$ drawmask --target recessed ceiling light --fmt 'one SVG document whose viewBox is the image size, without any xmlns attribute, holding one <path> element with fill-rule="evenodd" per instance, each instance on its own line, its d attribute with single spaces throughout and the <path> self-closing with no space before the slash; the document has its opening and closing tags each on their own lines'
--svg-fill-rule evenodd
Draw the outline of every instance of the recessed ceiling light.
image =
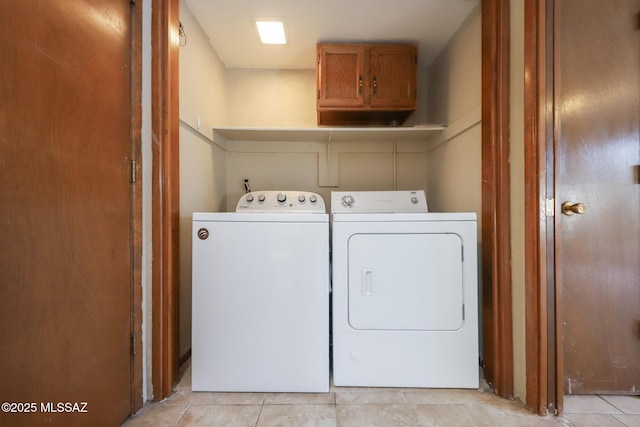
<svg viewBox="0 0 640 427">
<path fill-rule="evenodd" d="M 253 18 L 261 40 L 263 44 L 286 44 L 285 27 L 283 18 Z"/>
</svg>

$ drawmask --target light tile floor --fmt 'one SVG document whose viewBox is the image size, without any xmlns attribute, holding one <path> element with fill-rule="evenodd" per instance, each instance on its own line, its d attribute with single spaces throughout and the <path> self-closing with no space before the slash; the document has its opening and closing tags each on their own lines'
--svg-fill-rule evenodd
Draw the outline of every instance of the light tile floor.
<svg viewBox="0 0 640 427">
<path fill-rule="evenodd" d="M 485 387 L 478 390 L 424 389 L 354 388 L 331 386 L 330 393 L 207 393 L 191 391 L 191 372 L 188 366 L 173 395 L 161 402 L 148 404 L 137 414 L 124 423 L 124 427 L 154 426 L 159 427 L 205 426 L 210 427 L 287 427 L 291 426 L 318 427 L 364 427 L 491 426 L 535 426 L 594 427 L 621 426 L 640 427 L 640 396 L 565 396 L 565 414 L 560 417 L 549 416 L 541 417 L 526 410 L 521 403 L 499 398 Z"/>
</svg>

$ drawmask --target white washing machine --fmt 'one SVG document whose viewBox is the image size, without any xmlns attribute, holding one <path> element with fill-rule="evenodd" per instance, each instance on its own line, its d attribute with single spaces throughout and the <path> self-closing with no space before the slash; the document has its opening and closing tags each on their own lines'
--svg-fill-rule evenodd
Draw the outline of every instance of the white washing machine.
<svg viewBox="0 0 640 427">
<path fill-rule="evenodd" d="M 478 388 L 479 382 L 476 213 L 428 213 L 424 191 L 394 191 L 390 192 L 332 192 L 332 264 L 333 378 L 336 386 L 411 387 L 447 388 Z"/>
<path fill-rule="evenodd" d="M 318 194 L 294 191 L 265 191 L 245 194 L 238 203 L 235 213 L 193 213 L 192 356 L 192 390 L 197 391 L 264 392 L 329 392 L 329 224 L 324 202 Z"/>
</svg>

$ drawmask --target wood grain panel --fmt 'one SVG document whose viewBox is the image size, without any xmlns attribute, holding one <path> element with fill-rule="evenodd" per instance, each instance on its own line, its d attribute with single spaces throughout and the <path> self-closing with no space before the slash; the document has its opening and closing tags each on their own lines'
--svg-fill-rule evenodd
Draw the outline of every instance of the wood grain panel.
<svg viewBox="0 0 640 427">
<path fill-rule="evenodd" d="M 179 327 L 179 141 L 179 97 L 178 44 L 174 35 L 178 34 L 179 20 L 179 0 L 154 0 L 152 22 L 152 53 L 153 59 L 152 86 L 152 113 L 153 153 L 152 176 L 152 205 L 153 264 L 152 268 L 153 296 L 153 358 L 152 363 L 154 400 L 162 400 L 170 395 L 178 379 L 179 345 L 178 335 Z"/>
<path fill-rule="evenodd" d="M 484 367 L 485 377 L 499 396 L 511 397 L 513 393 L 513 347 L 511 305 L 510 230 L 510 177 L 509 154 L 509 3 L 497 0 L 484 0 L 482 6 L 482 211 L 483 307 Z"/>
<path fill-rule="evenodd" d="M 354 107 L 362 107 L 365 102 L 365 91 L 367 91 L 368 74 L 365 67 L 365 48 L 358 45 L 329 45 L 318 45 L 318 91 L 318 106 L 327 107 L 333 106 Z"/>
<path fill-rule="evenodd" d="M 130 5 L 127 1 L 70 1 L 8 2 L 0 15 L 0 62 L 4 64 L 0 79 L 0 177 L 3 183 L 0 192 L 0 268 L 3 294 L 0 300 L 0 374 L 5 402 L 37 402 L 38 412 L 30 414 L 0 413 L 0 425 L 116 426 L 129 414 L 132 406 L 131 309 L 132 298 L 131 193 L 129 179 L 131 149 L 130 46 Z M 53 402 L 87 402 L 86 413 L 45 412 L 40 405 Z"/>
<path fill-rule="evenodd" d="M 564 391 L 568 394 L 590 394 L 613 393 L 640 394 L 640 247 L 640 189 L 637 172 L 640 161 L 640 34 L 638 30 L 639 0 L 614 0 L 607 2 L 592 0 L 564 0 L 557 5 L 557 66 L 555 75 L 557 136 L 556 141 L 556 200 L 558 205 L 566 201 L 586 203 L 587 211 L 584 215 L 556 215 L 557 274 L 561 291 L 563 318 Z"/>
<path fill-rule="evenodd" d="M 417 47 L 408 45 L 402 46 L 391 45 L 371 48 L 371 67 L 369 80 L 371 87 L 371 98 L 370 105 L 374 107 L 381 106 L 415 109 L 417 104 L 416 99 Z"/>
</svg>

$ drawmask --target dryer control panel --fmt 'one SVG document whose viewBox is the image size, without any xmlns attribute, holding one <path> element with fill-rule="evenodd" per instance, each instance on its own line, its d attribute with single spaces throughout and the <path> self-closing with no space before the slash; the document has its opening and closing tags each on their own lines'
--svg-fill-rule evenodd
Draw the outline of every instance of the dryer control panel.
<svg viewBox="0 0 640 427">
<path fill-rule="evenodd" d="M 243 195 L 236 206 L 236 212 L 267 213 L 326 213 L 325 203 L 322 197 L 316 193 L 301 191 L 255 191 Z"/>
<path fill-rule="evenodd" d="M 331 192 L 331 213 L 424 213 L 428 212 L 426 197 L 423 190 L 407 191 L 372 191 L 350 192 Z"/>
</svg>

